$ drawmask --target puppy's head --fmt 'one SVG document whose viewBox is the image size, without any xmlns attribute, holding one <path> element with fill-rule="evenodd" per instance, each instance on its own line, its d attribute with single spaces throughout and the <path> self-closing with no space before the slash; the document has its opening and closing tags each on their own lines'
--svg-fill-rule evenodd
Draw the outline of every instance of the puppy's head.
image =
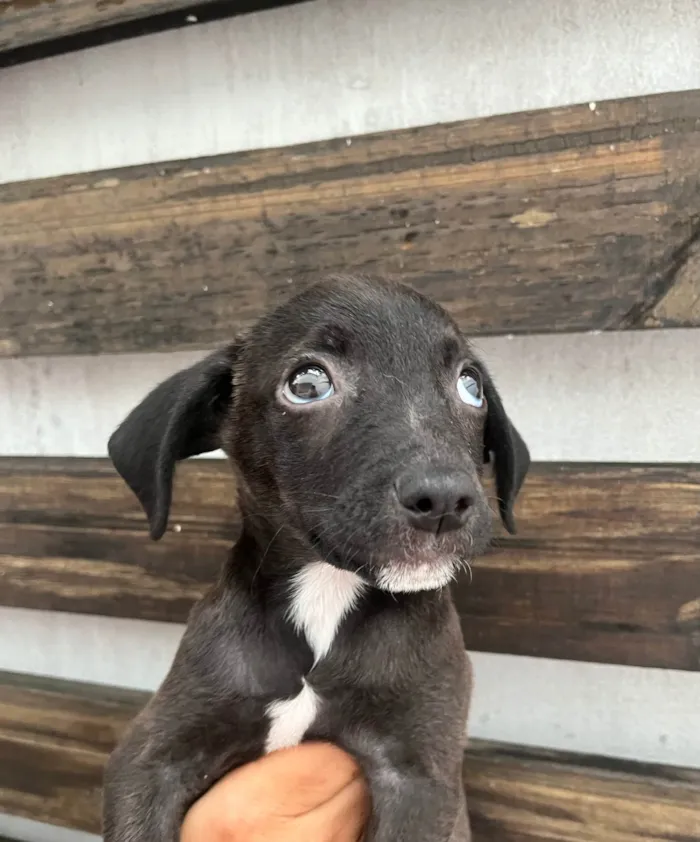
<svg viewBox="0 0 700 842">
<path fill-rule="evenodd" d="M 110 439 L 109 452 L 117 469 L 141 501 L 149 519 L 152 537 L 160 538 L 167 524 L 175 462 L 196 454 L 223 448 L 236 465 L 245 503 L 291 533 L 313 555 L 357 574 L 378 587 L 397 592 L 443 587 L 465 561 L 485 549 L 490 536 L 491 514 L 480 480 L 484 462 L 493 461 L 500 515 L 509 531 L 514 531 L 513 505 L 529 464 L 528 449 L 510 422 L 487 371 L 445 310 L 403 285 L 356 278 L 334 278 L 309 288 L 262 319 L 244 340 L 224 348 L 160 384 L 124 421 Z"/>
</svg>

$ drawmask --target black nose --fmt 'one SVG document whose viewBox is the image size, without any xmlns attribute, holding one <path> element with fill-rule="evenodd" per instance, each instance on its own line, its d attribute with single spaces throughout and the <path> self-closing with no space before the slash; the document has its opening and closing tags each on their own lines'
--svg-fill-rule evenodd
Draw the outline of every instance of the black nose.
<svg viewBox="0 0 700 842">
<path fill-rule="evenodd" d="M 466 521 L 470 508 L 474 502 L 475 490 L 473 481 L 468 475 L 450 470 L 434 471 L 412 472 L 401 476 L 396 483 L 396 494 L 410 522 L 415 528 L 435 533 L 439 533 L 459 529 Z"/>
</svg>

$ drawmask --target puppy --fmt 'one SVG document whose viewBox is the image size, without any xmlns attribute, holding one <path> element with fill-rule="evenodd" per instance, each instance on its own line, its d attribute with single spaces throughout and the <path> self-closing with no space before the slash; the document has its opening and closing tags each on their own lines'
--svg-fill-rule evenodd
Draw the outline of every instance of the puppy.
<svg viewBox="0 0 700 842">
<path fill-rule="evenodd" d="M 513 504 L 529 465 L 528 449 L 509 420 L 491 379 L 452 319 L 434 303 L 401 284 L 341 276 L 313 285 L 262 319 L 247 336 L 161 383 L 134 409 L 109 440 L 109 452 L 117 470 L 141 502 L 156 540 L 166 531 L 176 461 L 223 447 L 236 472 L 243 528 L 217 583 L 194 610 L 168 676 L 110 757 L 105 773 L 104 842 L 177 842 L 184 813 L 222 774 L 263 754 L 310 738 L 334 742 L 358 758 L 368 781 L 373 805 L 368 838 L 374 842 L 467 842 L 470 832 L 461 774 L 471 674 L 448 584 L 489 542 L 492 517 L 480 480 L 484 462 L 493 460 L 499 512 L 508 530 L 514 531 Z"/>
</svg>

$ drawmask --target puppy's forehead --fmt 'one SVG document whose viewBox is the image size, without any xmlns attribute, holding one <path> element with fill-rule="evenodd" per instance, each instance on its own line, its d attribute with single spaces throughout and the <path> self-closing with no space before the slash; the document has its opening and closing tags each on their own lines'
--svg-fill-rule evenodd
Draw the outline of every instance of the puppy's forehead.
<svg viewBox="0 0 700 842">
<path fill-rule="evenodd" d="M 308 289 L 282 307 L 279 313 L 286 325 L 286 335 L 291 344 L 306 343 L 344 352 L 361 349 L 367 352 L 390 345 L 394 348 L 409 347 L 416 351 L 420 345 L 427 350 L 447 340 L 459 343 L 460 335 L 455 324 L 441 307 L 404 285 L 351 278 L 322 282 Z"/>
</svg>

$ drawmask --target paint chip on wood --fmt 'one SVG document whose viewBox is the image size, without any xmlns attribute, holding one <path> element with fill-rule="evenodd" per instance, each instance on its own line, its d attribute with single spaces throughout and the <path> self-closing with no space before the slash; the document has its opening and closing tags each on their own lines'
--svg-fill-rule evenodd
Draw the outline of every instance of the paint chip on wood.
<svg viewBox="0 0 700 842">
<path fill-rule="evenodd" d="M 21 352 L 21 347 L 18 342 L 11 338 L 0 338 L 0 357 L 13 357 L 19 355 Z"/>
<path fill-rule="evenodd" d="M 550 212 L 535 208 L 531 208 L 521 213 L 513 216 L 509 220 L 519 228 L 535 228 L 542 227 L 558 217 L 556 213 Z"/>
<path fill-rule="evenodd" d="M 680 624 L 687 625 L 693 625 L 697 623 L 700 627 L 700 597 L 682 605 L 677 614 L 677 620 Z"/>
<path fill-rule="evenodd" d="M 93 186 L 95 189 L 112 188 L 116 187 L 120 184 L 120 180 L 117 178 L 107 178 L 102 180 L 95 182 Z"/>
</svg>

